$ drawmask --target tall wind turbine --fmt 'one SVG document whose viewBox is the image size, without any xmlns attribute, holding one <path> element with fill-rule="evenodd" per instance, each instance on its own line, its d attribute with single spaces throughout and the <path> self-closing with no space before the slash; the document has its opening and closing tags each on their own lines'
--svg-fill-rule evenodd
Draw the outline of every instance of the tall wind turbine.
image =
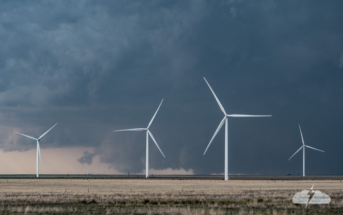
<svg viewBox="0 0 343 215">
<path fill-rule="evenodd" d="M 155 139 L 152 134 L 149 130 L 149 128 L 151 125 L 161 105 L 163 101 L 163 98 L 157 110 L 153 116 L 147 127 L 148 128 L 136 128 L 130 129 L 114 130 L 114 132 L 125 131 L 146 131 L 146 178 L 150 177 L 149 176 L 149 136 L 150 136 L 165 159 L 165 156 L 161 150 Z"/>
<path fill-rule="evenodd" d="M 39 175 L 39 161 L 41 162 L 40 144 L 40 139 L 48 133 L 51 129 L 57 125 L 57 123 L 53 126 L 39 137 L 37 138 L 32 137 L 21 133 L 15 132 L 18 134 L 29 138 L 37 141 L 37 157 L 36 172 L 36 176 L 38 179 Z"/>
<path fill-rule="evenodd" d="M 225 180 L 227 180 L 229 179 L 228 174 L 228 118 L 231 117 L 271 117 L 271 115 L 253 115 L 235 114 L 227 114 L 226 112 L 216 95 L 207 81 L 204 76 L 205 83 L 206 82 L 214 96 L 221 110 L 224 114 L 224 117 L 217 128 L 205 151 L 204 154 L 205 156 L 205 154 L 213 140 L 225 122 L 225 170 Z"/>
<path fill-rule="evenodd" d="M 309 147 L 308 148 L 316 150 L 322 152 L 326 152 L 306 145 L 305 146 L 303 136 L 300 125 L 299 126 L 301 136 L 302 142 L 303 145 L 290 157 L 288 161 L 297 153 L 302 149 L 303 149 L 303 177 L 305 177 L 305 147 Z"/>
</svg>

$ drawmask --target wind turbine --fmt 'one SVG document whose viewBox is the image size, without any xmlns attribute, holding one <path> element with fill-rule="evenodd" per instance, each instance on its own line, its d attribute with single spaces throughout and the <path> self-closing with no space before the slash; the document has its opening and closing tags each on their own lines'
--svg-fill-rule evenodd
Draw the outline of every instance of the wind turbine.
<svg viewBox="0 0 343 215">
<path fill-rule="evenodd" d="M 214 96 L 221 110 L 224 114 L 224 118 L 221 121 L 215 132 L 206 149 L 203 155 L 205 155 L 205 154 L 213 140 L 225 122 L 225 170 L 225 180 L 227 180 L 229 179 L 228 174 L 228 118 L 231 117 L 271 117 L 271 115 L 253 115 L 235 114 L 227 114 L 224 109 L 222 105 L 216 95 L 207 81 L 204 76 L 205 83 L 206 82 Z"/>
<path fill-rule="evenodd" d="M 18 134 L 26 137 L 37 141 L 37 157 L 36 172 L 36 176 L 38 179 L 39 175 L 39 161 L 41 162 L 40 145 L 39 143 L 41 138 L 46 135 L 49 131 L 57 125 L 57 123 L 53 126 L 39 137 L 37 138 L 32 137 L 21 133 L 15 132 Z"/>
<path fill-rule="evenodd" d="M 150 136 L 165 159 L 165 156 L 161 150 L 155 139 L 152 134 L 149 130 L 149 128 L 151 125 L 161 105 L 163 101 L 163 98 L 157 110 L 153 116 L 147 127 L 148 128 L 138 128 L 130 129 L 114 130 L 114 132 L 127 131 L 146 131 L 146 178 L 150 177 L 149 176 L 149 136 Z"/>
<path fill-rule="evenodd" d="M 290 157 L 288 161 L 297 153 L 302 149 L 303 149 L 303 177 L 305 177 L 305 147 L 306 147 L 322 152 L 326 152 L 306 145 L 305 146 L 303 136 L 300 125 L 299 126 L 301 136 L 302 142 L 303 145 Z"/>
</svg>

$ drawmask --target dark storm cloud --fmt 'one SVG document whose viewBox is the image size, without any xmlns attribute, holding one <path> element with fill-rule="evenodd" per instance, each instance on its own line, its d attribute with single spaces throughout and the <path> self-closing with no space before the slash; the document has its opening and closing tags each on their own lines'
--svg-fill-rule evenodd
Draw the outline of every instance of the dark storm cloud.
<svg viewBox="0 0 343 215">
<path fill-rule="evenodd" d="M 90 153 L 92 152 L 85 151 L 82 157 L 78 159 L 77 159 L 80 163 L 85 164 L 91 165 L 96 154 L 94 153 Z"/>
<path fill-rule="evenodd" d="M 296 173 L 301 170 L 301 156 L 297 155 L 290 162 L 286 160 L 302 145 L 297 125 L 302 124 L 305 141 L 308 145 L 325 150 L 325 154 L 307 150 L 307 173 L 343 173 L 339 167 L 342 135 L 343 56 L 342 3 L 338 1 L 238 1 L 103 1 L 99 2 L 83 1 L 72 2 L 68 1 L 2 2 L 0 10 L 0 114 L 2 147 L 4 151 L 27 150 L 36 146 L 31 141 L 13 134 L 16 130 L 37 137 L 55 123 L 60 123 L 42 141 L 42 147 L 71 147 L 80 146 L 95 147 L 95 152 L 85 153 L 78 162 L 91 164 L 93 156 L 98 155 L 101 161 L 122 172 L 143 172 L 145 164 L 145 132 L 112 133 L 113 129 L 146 127 L 162 99 L 166 99 L 150 128 L 165 155 L 165 160 L 151 141 L 150 150 L 151 169 L 177 168 L 192 169 L 198 174 L 222 173 L 224 164 L 224 132 L 220 131 L 206 155 L 202 155 L 222 117 L 220 110 L 202 77 L 206 77 L 228 113 L 273 114 L 273 118 L 247 119 L 229 119 L 229 159 L 230 173 L 257 174 Z"/>
</svg>

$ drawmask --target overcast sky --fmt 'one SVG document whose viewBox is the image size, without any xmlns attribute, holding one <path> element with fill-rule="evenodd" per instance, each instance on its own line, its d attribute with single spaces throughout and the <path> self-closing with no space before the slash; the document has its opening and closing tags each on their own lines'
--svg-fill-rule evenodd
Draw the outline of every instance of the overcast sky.
<svg viewBox="0 0 343 215">
<path fill-rule="evenodd" d="M 41 139 L 42 161 L 42 173 L 145 173 L 145 132 L 113 133 L 115 129 L 146 127 L 164 97 L 163 103 L 150 129 L 166 157 L 164 158 L 150 139 L 150 166 L 156 173 L 220 174 L 224 173 L 224 129 L 220 131 L 205 155 L 204 151 L 223 116 L 203 77 L 207 78 L 228 114 L 272 114 L 273 118 L 243 118 L 229 119 L 229 174 L 302 174 L 302 153 L 298 154 L 288 161 L 289 157 L 302 145 L 298 125 L 302 127 L 305 144 L 325 151 L 306 150 L 306 174 L 342 174 L 343 150 L 343 1 L 303 1 L 244 0 L 184 1 L 108 1 L 0 1 L 0 140 L 2 167 L 0 174 L 11 173 L 35 173 L 35 142 L 14 133 L 19 132 L 38 137 L 58 121 L 57 126 Z M 30 161 L 18 157 L 30 157 Z"/>
</svg>

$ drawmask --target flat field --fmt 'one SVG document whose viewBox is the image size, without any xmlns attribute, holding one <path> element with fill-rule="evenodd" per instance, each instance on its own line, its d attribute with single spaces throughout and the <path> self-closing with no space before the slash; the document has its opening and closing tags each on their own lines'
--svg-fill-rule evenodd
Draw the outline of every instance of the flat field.
<svg viewBox="0 0 343 215">
<path fill-rule="evenodd" d="M 235 180 L 228 181 L 216 180 L 182 180 L 150 179 L 22 179 L 0 179 L 0 214 L 9 214 L 21 213 L 30 214 L 308 214 L 343 214 L 343 182 L 339 180 Z M 311 205 L 306 208 L 302 205 L 294 205 L 291 201 L 295 193 L 305 189 L 310 189 L 314 183 L 314 190 L 319 190 L 329 195 L 332 199 L 330 205 Z"/>
</svg>

